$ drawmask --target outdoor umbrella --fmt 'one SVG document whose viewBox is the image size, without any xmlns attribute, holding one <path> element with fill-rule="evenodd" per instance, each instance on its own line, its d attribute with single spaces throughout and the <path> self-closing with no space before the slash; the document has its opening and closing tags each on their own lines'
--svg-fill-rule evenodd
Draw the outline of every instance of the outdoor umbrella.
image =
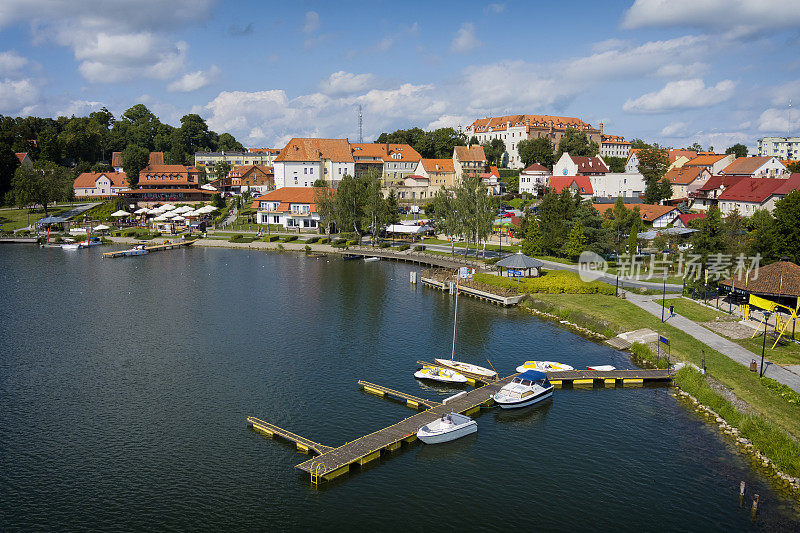
<svg viewBox="0 0 800 533">
<path fill-rule="evenodd" d="M 186 221 L 185 220 L 185 218 L 179 214 L 180 215 L 173 216 L 171 220 L 174 222 Z"/>
<path fill-rule="evenodd" d="M 175 209 L 175 206 L 174 206 L 170 204 L 165 204 L 160 207 L 163 211 L 167 211 Z"/>
<path fill-rule="evenodd" d="M 110 227 L 106 225 L 101 224 L 101 225 L 96 226 L 92 229 L 95 231 L 102 231 L 110 229 Z"/>
<path fill-rule="evenodd" d="M 138 214 L 136 215 L 148 213 L 149 210 L 148 209 L 143 207 L 135 211 L 134 210 L 134 214 Z"/>
<path fill-rule="evenodd" d="M 111 216 L 116 217 L 122 217 L 129 216 L 131 213 L 128 212 L 123 210 L 119 210 L 111 214 Z"/>
</svg>

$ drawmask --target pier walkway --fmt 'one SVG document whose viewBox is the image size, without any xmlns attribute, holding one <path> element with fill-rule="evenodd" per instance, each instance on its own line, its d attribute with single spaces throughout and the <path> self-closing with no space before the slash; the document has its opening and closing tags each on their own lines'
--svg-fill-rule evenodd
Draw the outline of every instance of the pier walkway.
<svg viewBox="0 0 800 533">
<path fill-rule="evenodd" d="M 485 269 L 486 265 L 481 261 L 467 259 L 462 256 L 449 257 L 430 254 L 423 252 L 418 252 L 410 250 L 406 251 L 390 251 L 390 249 L 385 249 L 362 246 L 352 246 L 342 249 L 337 249 L 337 252 L 343 255 L 359 256 L 364 257 L 378 257 L 383 259 L 399 261 L 442 268 L 452 269 L 456 269 L 463 266 L 469 266 L 478 269 Z"/>
<path fill-rule="evenodd" d="M 406 405 L 413 408 L 418 408 L 423 405 L 427 408 L 432 408 L 442 404 L 440 403 L 418 397 L 379 385 L 364 381 L 357 382 L 363 387 L 364 391 L 373 394 L 383 397 L 386 396 L 398 399 L 405 401 Z"/>
<path fill-rule="evenodd" d="M 267 422 L 254 417 L 248 417 L 246 422 L 254 428 L 253 429 L 272 437 L 276 435 L 284 439 L 295 443 L 299 451 L 306 453 L 312 451 L 318 454 L 323 454 L 333 449 L 333 448 L 310 440 Z"/>
<path fill-rule="evenodd" d="M 171 241 L 167 243 L 158 245 L 146 246 L 144 249 L 150 252 L 169 250 L 192 245 L 200 239 L 195 239 L 190 241 Z M 103 257 L 115 258 L 119 257 L 123 257 L 127 255 L 125 250 L 118 250 L 120 251 L 106 252 L 103 253 Z"/>
</svg>

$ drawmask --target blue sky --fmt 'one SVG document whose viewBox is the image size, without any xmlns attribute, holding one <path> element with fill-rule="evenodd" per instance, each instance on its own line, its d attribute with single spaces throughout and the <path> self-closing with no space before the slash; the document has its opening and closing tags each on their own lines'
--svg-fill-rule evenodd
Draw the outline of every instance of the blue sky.
<svg viewBox="0 0 800 533">
<path fill-rule="evenodd" d="M 577 116 L 612 133 L 678 147 L 696 142 L 721 150 L 739 141 L 754 148 L 758 136 L 800 134 L 800 0 L 656 0 L 456 2 L 263 2 L 199 0 L 3 0 L 0 10 L 0 113 L 8 115 L 81 115 L 106 105 L 116 116 L 135 103 L 144 103 L 165 121 L 175 125 L 183 114 L 197 112 L 218 132 L 230 131 L 247 146 L 280 147 L 292 136 L 358 137 L 356 105 L 364 106 L 364 140 L 398 128 L 467 125 L 479 117 L 521 113 Z"/>
</svg>

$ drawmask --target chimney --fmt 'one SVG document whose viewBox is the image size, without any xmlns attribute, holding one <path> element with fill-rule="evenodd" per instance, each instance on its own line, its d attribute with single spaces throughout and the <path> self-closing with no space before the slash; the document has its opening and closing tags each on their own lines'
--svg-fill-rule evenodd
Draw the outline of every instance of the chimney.
<svg viewBox="0 0 800 533">
<path fill-rule="evenodd" d="M 599 127 L 600 125 L 600 131 L 601 135 L 603 134 L 604 126 L 603 122 L 600 122 Z"/>
</svg>

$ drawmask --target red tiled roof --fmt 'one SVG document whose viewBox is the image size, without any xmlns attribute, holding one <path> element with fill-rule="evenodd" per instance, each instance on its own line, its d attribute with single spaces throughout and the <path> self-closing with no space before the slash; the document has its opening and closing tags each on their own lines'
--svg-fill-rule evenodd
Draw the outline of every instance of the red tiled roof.
<svg viewBox="0 0 800 533">
<path fill-rule="evenodd" d="M 604 173 L 608 173 L 609 169 L 605 165 L 599 157 L 570 156 L 572 160 L 578 167 L 578 172 Z"/>
<path fill-rule="evenodd" d="M 290 204 L 310 204 L 310 210 L 316 213 L 315 193 L 320 188 L 310 187 L 285 187 L 268 192 L 263 195 L 258 197 L 252 202 L 251 207 L 257 209 L 261 201 L 281 202 L 277 211 L 288 211 L 290 208 Z"/>
<path fill-rule="evenodd" d="M 197 188 L 174 188 L 176 189 L 165 188 L 161 189 L 157 188 L 148 188 L 144 189 L 132 189 L 120 191 L 119 194 L 157 193 L 158 194 L 162 193 L 166 194 L 175 193 L 199 193 L 211 195 L 214 194 L 218 194 L 218 192 Z"/>
<path fill-rule="evenodd" d="M 86 188 L 95 187 L 96 181 L 102 176 L 106 176 L 110 181 L 112 187 L 128 187 L 129 185 L 126 174 L 123 172 L 119 173 L 113 172 L 83 172 L 73 181 L 73 188 Z"/>
<path fill-rule="evenodd" d="M 15 153 L 15 155 L 18 159 L 21 164 L 27 155 L 27 153 Z"/>
<path fill-rule="evenodd" d="M 523 115 L 525 114 L 496 117 L 489 117 L 475 120 L 470 127 L 476 132 L 499 131 L 505 130 L 508 122 L 513 127 L 525 126 L 528 130 L 532 127 L 543 127 L 548 128 L 552 125 L 555 130 L 564 130 L 568 125 L 580 130 L 590 129 L 591 125 L 577 118 L 543 115 Z"/>
<path fill-rule="evenodd" d="M 631 210 L 638 208 L 640 212 L 640 216 L 643 221 L 651 222 L 673 211 L 677 211 L 677 208 L 670 206 L 643 204 L 624 204 L 626 209 Z M 614 204 L 593 204 L 593 207 L 604 217 L 606 212 L 609 209 L 613 209 Z"/>
<path fill-rule="evenodd" d="M 164 165 L 164 156 L 163 152 L 151 152 L 149 156 L 149 166 L 159 166 Z"/>
<path fill-rule="evenodd" d="M 787 180 L 775 178 L 744 178 L 737 183 L 726 188 L 719 197 L 719 200 L 762 203 L 773 194 L 775 194 L 777 189 L 783 185 Z"/>
<path fill-rule="evenodd" d="M 275 162 L 291 161 L 318 162 L 325 159 L 337 162 L 354 162 L 348 139 L 292 138 L 275 159 Z"/>
<path fill-rule="evenodd" d="M 670 164 L 674 163 L 679 157 L 684 156 L 691 160 L 693 158 L 697 157 L 697 152 L 689 150 L 674 149 L 670 149 L 668 152 L 668 160 Z"/>
<path fill-rule="evenodd" d="M 113 167 L 121 167 L 122 165 L 122 152 L 112 152 L 111 165 Z"/>
<path fill-rule="evenodd" d="M 736 159 L 729 165 L 720 172 L 727 175 L 751 175 L 773 158 L 769 156 L 763 156 L 761 157 L 740 157 Z"/>
<path fill-rule="evenodd" d="M 702 191 L 709 191 L 718 189 L 722 186 L 729 187 L 746 178 L 742 176 L 734 176 L 712 175 L 704 185 L 697 190 Z"/>
<path fill-rule="evenodd" d="M 455 173 L 453 159 L 421 159 L 423 167 L 426 172 L 443 173 Z"/>
<path fill-rule="evenodd" d="M 577 176 L 552 176 L 550 179 L 550 187 L 557 193 L 561 193 L 563 189 L 571 187 L 574 182 L 580 190 L 580 194 L 585 195 L 593 195 L 593 191 L 589 177 L 579 175 Z"/>
<path fill-rule="evenodd" d="M 686 214 L 681 214 L 676 218 L 680 219 L 683 224 L 687 226 L 689 221 L 694 219 L 705 218 L 707 213 L 684 213 Z"/>
<path fill-rule="evenodd" d="M 685 166 L 710 166 L 716 163 L 728 155 L 711 154 L 709 155 L 700 155 L 690 160 L 683 165 Z"/>
<path fill-rule="evenodd" d="M 473 162 L 485 162 L 486 158 L 484 150 L 481 145 L 474 145 L 472 146 L 457 146 L 454 148 L 456 160 L 457 159 L 462 162 L 468 161 Z"/>
<path fill-rule="evenodd" d="M 545 167 L 537 163 L 535 163 L 530 165 L 523 170 L 523 172 L 551 172 Z"/>
<path fill-rule="evenodd" d="M 667 172 L 663 177 L 672 183 L 682 185 L 688 185 L 701 176 L 705 169 L 702 167 L 687 167 L 686 166 L 679 168 L 675 168 Z"/>
<path fill-rule="evenodd" d="M 248 148 L 247 147 L 246 152 L 251 153 L 257 153 L 276 154 L 280 153 L 280 149 L 268 148 Z"/>
<path fill-rule="evenodd" d="M 353 157 L 366 157 L 379 158 L 387 162 L 395 161 L 414 162 L 419 162 L 422 156 L 413 148 L 407 144 L 365 143 L 351 143 L 352 153 Z"/>
</svg>

